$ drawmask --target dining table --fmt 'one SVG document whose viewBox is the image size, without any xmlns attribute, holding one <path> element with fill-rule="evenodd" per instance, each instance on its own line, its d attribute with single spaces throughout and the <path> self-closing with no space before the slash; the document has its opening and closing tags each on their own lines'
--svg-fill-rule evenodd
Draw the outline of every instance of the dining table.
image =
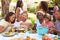
<svg viewBox="0 0 60 40">
<path fill-rule="evenodd" d="M 29 31 L 25 33 L 19 33 L 15 32 L 15 35 L 10 37 L 6 37 L 2 35 L 4 34 L 0 34 L 0 40 L 10 40 L 14 38 L 26 38 L 26 36 L 30 36 L 30 38 L 36 38 L 36 40 L 42 40 L 42 35 L 40 35 L 37 33 L 30 33 Z M 49 34 L 47 35 L 49 36 L 53 39 L 51 40 L 54 40 L 54 37 L 57 35 Z M 60 40 L 59 36 L 58 39 L 59 40 Z"/>
</svg>

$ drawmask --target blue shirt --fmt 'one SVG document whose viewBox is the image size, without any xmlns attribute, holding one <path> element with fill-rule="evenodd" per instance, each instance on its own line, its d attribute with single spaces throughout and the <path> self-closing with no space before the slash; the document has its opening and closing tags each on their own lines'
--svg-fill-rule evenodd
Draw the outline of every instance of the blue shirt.
<svg viewBox="0 0 60 40">
<path fill-rule="evenodd" d="M 43 35 L 41 34 L 46 34 L 48 31 L 48 27 L 46 26 L 47 27 L 43 27 L 40 23 L 38 19 L 35 21 L 35 23 L 37 26 L 36 27 L 37 33 Z"/>
<path fill-rule="evenodd" d="M 41 25 L 38 19 L 35 21 L 35 24 L 38 26 L 36 27 L 40 26 L 41 26 Z"/>
</svg>

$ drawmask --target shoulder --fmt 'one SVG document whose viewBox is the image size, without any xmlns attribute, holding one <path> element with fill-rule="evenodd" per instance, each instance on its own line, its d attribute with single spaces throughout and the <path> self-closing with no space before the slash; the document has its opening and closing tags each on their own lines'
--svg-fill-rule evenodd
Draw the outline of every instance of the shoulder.
<svg viewBox="0 0 60 40">
<path fill-rule="evenodd" d="M 37 18 L 35 21 L 35 23 L 36 25 L 39 21 Z"/>
<path fill-rule="evenodd" d="M 28 19 L 25 21 L 28 23 L 32 23 L 32 21 Z"/>
<path fill-rule="evenodd" d="M 54 23 L 53 22 L 49 22 L 49 24 L 54 25 Z"/>
<path fill-rule="evenodd" d="M 2 19 L 0 22 L 2 22 L 3 24 L 3 22 L 7 23 L 8 22 L 4 20 L 6 19 Z"/>
<path fill-rule="evenodd" d="M 57 19 L 55 23 L 56 24 L 60 23 L 59 19 L 58 21 Z"/>
<path fill-rule="evenodd" d="M 3 19 L 0 21 L 0 25 L 5 26 L 7 26 L 9 24 L 6 20 L 5 22 L 5 19 Z"/>
<path fill-rule="evenodd" d="M 19 6 L 16 10 L 20 10 Z"/>
</svg>

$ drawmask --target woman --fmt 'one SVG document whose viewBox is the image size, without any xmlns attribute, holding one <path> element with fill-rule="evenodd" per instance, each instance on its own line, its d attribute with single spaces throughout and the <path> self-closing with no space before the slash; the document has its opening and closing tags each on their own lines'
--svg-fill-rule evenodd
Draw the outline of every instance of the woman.
<svg viewBox="0 0 60 40">
<path fill-rule="evenodd" d="M 16 7 L 16 17 L 20 14 L 24 13 L 23 12 L 23 4 L 22 0 L 20 1 L 18 1 Z"/>
<path fill-rule="evenodd" d="M 9 31 L 13 25 L 12 24 L 14 23 L 15 19 L 15 14 L 13 12 L 9 12 L 6 16 L 4 20 L 3 18 L 0 22 L 0 33 L 3 32 Z"/>
<path fill-rule="evenodd" d="M 43 1 L 41 1 L 41 3 L 39 5 L 40 10 L 37 12 L 40 12 L 44 14 L 45 16 L 47 14 L 48 10 L 48 6 L 47 2 Z"/>
<path fill-rule="evenodd" d="M 42 26 L 43 18 L 44 14 L 43 16 L 43 13 L 37 12 L 37 20 L 35 21 L 34 28 L 35 29 L 37 30 L 37 33 L 42 35 L 48 32 L 48 27 L 46 26 Z M 46 31 L 45 32 L 45 30 L 46 30 Z"/>
<path fill-rule="evenodd" d="M 43 21 L 43 14 L 39 12 L 37 12 L 37 21 L 36 19 L 34 27 L 37 27 L 41 25 Z"/>
</svg>

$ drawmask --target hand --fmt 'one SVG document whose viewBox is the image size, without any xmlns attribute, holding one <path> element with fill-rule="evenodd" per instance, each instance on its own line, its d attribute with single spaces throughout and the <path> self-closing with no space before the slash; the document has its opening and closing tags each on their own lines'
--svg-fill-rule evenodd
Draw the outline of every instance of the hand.
<svg viewBox="0 0 60 40">
<path fill-rule="evenodd" d="M 53 28 L 49 28 L 49 32 L 47 33 L 53 33 L 55 29 Z"/>
</svg>

